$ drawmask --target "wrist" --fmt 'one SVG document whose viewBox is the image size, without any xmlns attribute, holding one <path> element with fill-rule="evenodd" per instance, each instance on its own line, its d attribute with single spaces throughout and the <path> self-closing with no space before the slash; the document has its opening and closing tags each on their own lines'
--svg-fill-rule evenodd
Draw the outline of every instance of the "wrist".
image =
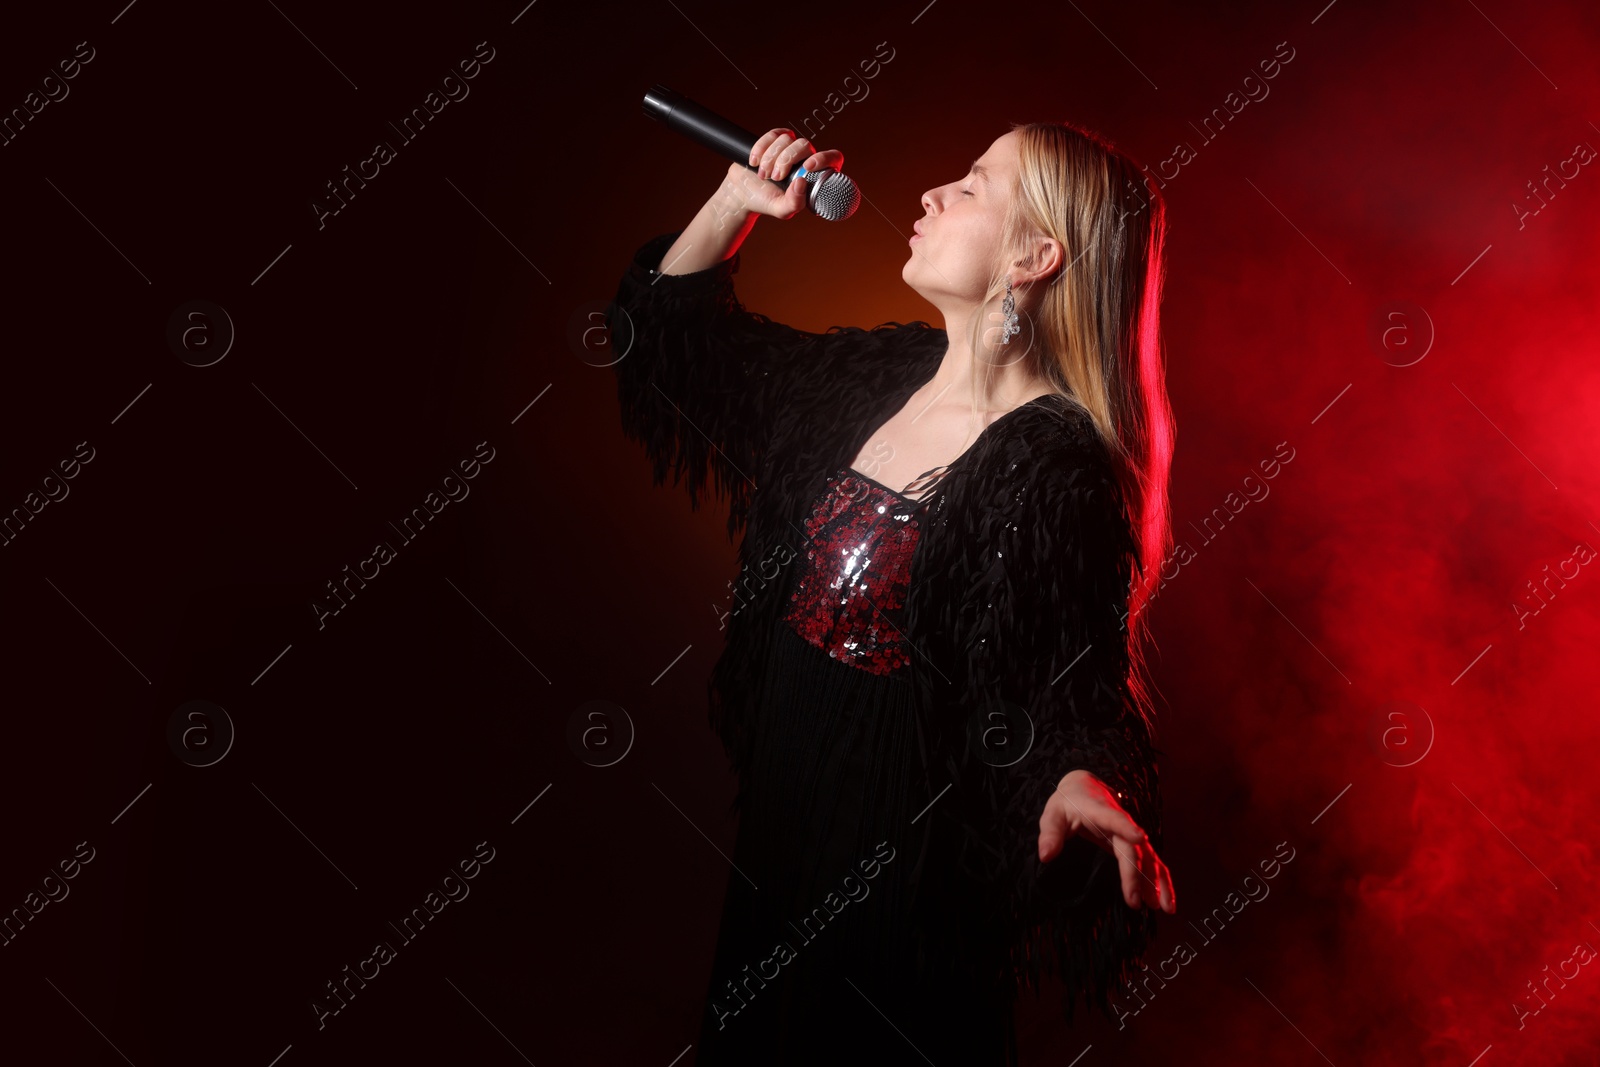
<svg viewBox="0 0 1600 1067">
<path fill-rule="evenodd" d="M 747 232 L 759 213 L 752 210 L 744 192 L 730 174 L 725 177 L 718 191 L 707 201 L 705 208 L 719 234 L 731 225 L 736 232 Z"/>
</svg>

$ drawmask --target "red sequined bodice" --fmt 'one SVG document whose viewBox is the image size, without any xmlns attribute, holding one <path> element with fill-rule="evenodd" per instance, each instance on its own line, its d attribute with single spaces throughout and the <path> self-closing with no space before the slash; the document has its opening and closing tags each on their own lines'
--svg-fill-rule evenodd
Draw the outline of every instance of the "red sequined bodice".
<svg viewBox="0 0 1600 1067">
<path fill-rule="evenodd" d="M 909 655 L 903 629 L 903 610 L 910 581 L 911 564 L 919 536 L 918 514 L 922 501 L 908 499 L 847 467 L 830 478 L 805 523 L 807 546 L 801 573 L 784 617 L 788 625 L 808 642 L 842 662 L 878 674 L 888 674 L 909 663 Z"/>
</svg>

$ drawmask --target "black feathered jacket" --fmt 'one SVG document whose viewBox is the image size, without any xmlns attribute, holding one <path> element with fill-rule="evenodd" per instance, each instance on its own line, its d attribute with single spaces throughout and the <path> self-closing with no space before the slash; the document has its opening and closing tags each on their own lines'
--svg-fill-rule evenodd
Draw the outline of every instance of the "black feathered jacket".
<svg viewBox="0 0 1600 1067">
<path fill-rule="evenodd" d="M 1160 849 L 1161 819 L 1155 748 L 1129 698 L 1126 608 L 1135 547 L 1110 457 L 1084 411 L 1060 397 L 1047 395 L 992 422 L 926 499 L 904 620 L 932 763 L 926 800 L 947 825 L 955 825 L 962 866 L 988 887 L 986 915 L 963 915 L 962 930 L 939 930 L 940 938 L 974 937 L 999 948 L 994 979 L 1011 990 L 1049 970 L 1064 980 L 1069 1020 L 1079 993 L 1109 1015 L 1108 999 L 1155 933 L 1155 915 L 1125 905 L 1115 858 L 1080 837 L 1047 866 L 1037 859 L 1039 816 L 1063 774 L 1083 767 L 1105 782 Z M 729 502 L 729 537 L 742 530 L 737 610 L 728 621 L 727 644 L 709 680 L 710 718 L 743 785 L 752 701 L 772 626 L 797 568 L 783 565 L 804 549 L 803 521 L 829 476 L 850 465 L 869 438 L 935 372 L 948 344 L 945 332 L 922 321 L 804 332 L 743 309 L 732 291 L 740 256 L 686 276 L 656 273 L 673 233 L 655 237 L 637 251 L 607 312 L 624 432 L 645 445 L 658 486 L 671 473 L 697 508 L 707 493 Z M 1025 757 L 996 759 L 993 729 L 1009 724 L 1006 743 Z"/>
</svg>

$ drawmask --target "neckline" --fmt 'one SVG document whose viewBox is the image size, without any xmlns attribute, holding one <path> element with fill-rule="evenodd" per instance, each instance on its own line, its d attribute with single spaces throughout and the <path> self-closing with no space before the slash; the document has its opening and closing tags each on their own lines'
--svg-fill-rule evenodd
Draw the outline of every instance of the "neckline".
<svg viewBox="0 0 1600 1067">
<path fill-rule="evenodd" d="M 846 466 L 844 473 L 881 489 L 905 503 L 915 505 L 919 505 L 927 499 L 937 487 L 937 485 L 925 492 L 922 497 L 916 498 L 910 497 L 856 470 L 852 467 Z"/>
<path fill-rule="evenodd" d="M 1054 393 L 1045 393 L 1022 403 L 998 417 L 982 429 L 967 448 L 945 466 L 946 470 L 937 483 L 918 498 L 908 497 L 859 471 L 847 462 L 845 469 L 847 473 L 878 486 L 905 502 L 913 504 L 921 504 L 931 499 L 966 458 L 974 452 L 987 434 L 1014 416 L 1048 398 L 1059 395 Z M 857 445 L 856 454 L 897 412 L 898 408 L 872 427 L 864 441 Z"/>
</svg>

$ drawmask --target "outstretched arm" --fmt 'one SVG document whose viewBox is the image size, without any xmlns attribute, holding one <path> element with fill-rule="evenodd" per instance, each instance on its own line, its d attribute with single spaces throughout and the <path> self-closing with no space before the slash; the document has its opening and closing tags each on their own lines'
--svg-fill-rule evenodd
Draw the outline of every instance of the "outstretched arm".
<svg viewBox="0 0 1600 1067">
<path fill-rule="evenodd" d="M 989 491 L 969 545 L 978 578 L 956 607 L 969 660 L 960 700 L 963 716 L 1026 725 L 1026 749 L 1014 758 L 977 753 L 988 766 L 975 778 L 991 811 L 973 855 L 986 864 L 1000 896 L 1002 928 L 1014 974 L 1036 978 L 1048 967 L 1068 989 L 1068 1016 L 1079 992 L 1109 1014 L 1110 997 L 1138 974 L 1138 959 L 1154 939 L 1156 914 L 1176 908 L 1170 875 L 1160 862 L 1161 808 L 1155 745 L 1131 694 L 1127 635 L 1123 621 L 1135 549 L 1109 454 L 1083 413 L 1070 413 L 1067 425 L 1042 429 L 1005 455 L 999 480 Z M 997 731 L 1009 740 L 1017 730 Z"/>
<path fill-rule="evenodd" d="M 1113 471 L 1103 451 L 1072 449 L 1048 457 L 1017 492 L 1009 521 L 997 538 L 994 579 L 1011 627 L 1010 648 L 1033 666 L 1029 704 L 1035 725 L 1033 780 L 1054 783 L 1051 793 L 1037 805 L 1039 859 L 1047 864 L 1061 854 L 1068 839 L 1080 835 L 1117 859 L 1124 901 L 1135 909 L 1147 904 L 1172 913 L 1176 906 L 1170 872 L 1157 854 L 1151 837 L 1159 835 L 1159 798 L 1155 752 L 1145 722 L 1133 705 L 1130 684 L 1128 636 L 1124 623 L 1135 546 Z"/>
</svg>

